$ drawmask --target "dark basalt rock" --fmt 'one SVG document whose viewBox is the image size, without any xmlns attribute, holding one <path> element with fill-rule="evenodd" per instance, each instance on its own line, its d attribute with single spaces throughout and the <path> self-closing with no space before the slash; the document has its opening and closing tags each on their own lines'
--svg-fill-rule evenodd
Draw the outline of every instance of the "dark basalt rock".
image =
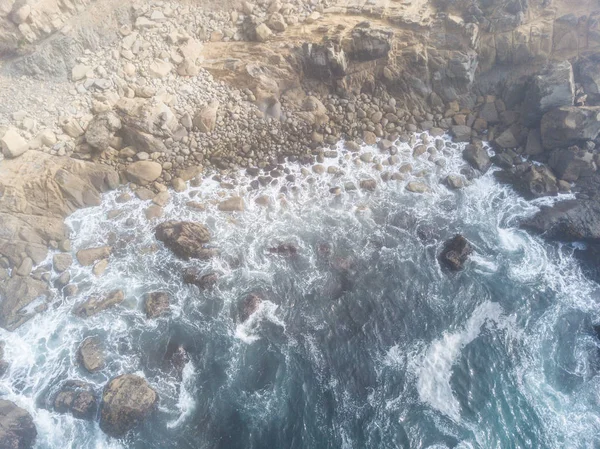
<svg viewBox="0 0 600 449">
<path fill-rule="evenodd" d="M 54 400 L 54 409 L 59 413 L 68 413 L 76 418 L 86 420 L 93 420 L 96 415 L 98 407 L 98 402 L 93 385 L 84 382 L 73 380 L 68 380 L 62 385 L 60 390 Z"/>
<path fill-rule="evenodd" d="M 558 194 L 558 190 L 557 179 L 549 168 L 545 166 L 537 166 L 531 163 L 527 162 L 506 170 L 494 172 L 494 175 L 499 182 L 512 185 L 516 191 L 526 198 L 530 199 L 548 196 L 554 196 Z"/>
<path fill-rule="evenodd" d="M 103 391 L 100 412 L 100 428 L 107 434 L 114 437 L 121 437 L 140 424 L 154 412 L 158 403 L 158 395 L 149 385 L 145 379 L 135 375 L 125 374 L 114 378 L 108 382 Z"/>
<path fill-rule="evenodd" d="M 238 305 L 238 316 L 240 322 L 245 322 L 258 308 L 262 300 L 258 295 L 254 294 L 248 294 Z"/>
<path fill-rule="evenodd" d="M 446 242 L 442 251 L 439 257 L 442 264 L 452 271 L 458 271 L 462 269 L 469 256 L 473 251 L 471 244 L 461 235 L 457 235 Z"/>
<path fill-rule="evenodd" d="M 185 283 L 195 285 L 201 289 L 208 289 L 213 287 L 217 282 L 219 277 L 218 273 L 213 272 L 206 274 L 202 274 L 201 270 L 194 268 L 189 268 L 184 271 L 183 279 Z"/>
<path fill-rule="evenodd" d="M 600 242 L 600 203 L 592 200 L 570 200 L 558 203 L 552 207 L 542 207 L 540 211 L 532 217 L 523 221 L 520 225 L 524 228 L 542 234 L 546 237 L 552 239 L 566 241 L 583 241 Z"/>
<path fill-rule="evenodd" d="M 37 436 L 37 431 L 32 418 L 29 413 L 12 402 L 0 399 L 0 449 L 29 449 L 33 446 Z"/>
<path fill-rule="evenodd" d="M 294 244 L 288 243 L 283 243 L 270 248 L 268 250 L 270 254 L 275 254 L 285 256 L 292 256 L 297 254 L 298 250 L 298 249 Z"/>
<path fill-rule="evenodd" d="M 600 132 L 600 107 L 572 107 L 561 107 L 550 111 L 542 117 L 541 128 L 542 142 L 545 149 L 567 148 L 574 145 L 585 145 L 585 143 L 596 139 Z"/>
</svg>

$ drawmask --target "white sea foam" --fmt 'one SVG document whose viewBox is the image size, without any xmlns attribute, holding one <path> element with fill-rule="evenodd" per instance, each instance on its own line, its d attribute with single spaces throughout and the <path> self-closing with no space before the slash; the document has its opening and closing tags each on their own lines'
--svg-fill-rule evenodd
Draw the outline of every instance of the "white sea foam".
<svg viewBox="0 0 600 449">
<path fill-rule="evenodd" d="M 417 388 L 421 400 L 456 421 L 460 421 L 460 405 L 453 393 L 451 383 L 452 368 L 460 355 L 461 350 L 478 337 L 482 326 L 489 320 L 496 322 L 500 320 L 502 309 L 497 303 L 484 302 L 475 309 L 463 328 L 454 332 L 445 332 L 441 338 L 432 342 L 421 357 L 416 366 Z"/>
</svg>

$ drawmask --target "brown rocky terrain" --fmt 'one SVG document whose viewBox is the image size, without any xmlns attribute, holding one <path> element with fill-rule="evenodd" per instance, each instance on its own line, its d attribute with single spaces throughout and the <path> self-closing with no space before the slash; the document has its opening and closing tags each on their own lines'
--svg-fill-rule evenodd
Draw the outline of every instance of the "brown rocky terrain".
<svg viewBox="0 0 600 449">
<path fill-rule="evenodd" d="M 551 209 L 544 209 L 524 225 L 551 238 L 600 244 L 597 141 L 600 130 L 600 6 L 593 0 L 455 0 L 337 0 L 230 2 L 138 2 L 43 0 L 0 0 L 0 298 L 0 326 L 11 331 L 48 307 L 56 295 L 72 294 L 70 244 L 64 219 L 76 209 L 99 205 L 102 193 L 128 182 L 137 195 L 154 201 L 146 217 L 159 217 L 169 200 L 168 186 L 179 192 L 209 173 L 226 173 L 242 167 L 266 181 L 278 175 L 277 166 L 285 157 L 312 164 L 323 159 L 329 147 L 344 139 L 350 152 L 362 142 L 376 145 L 390 156 L 387 163 L 399 180 L 403 167 L 394 167 L 394 141 L 410 141 L 412 133 L 426 131 L 435 137 L 448 133 L 457 141 L 470 143 L 462 156 L 481 174 L 494 165 L 503 169 L 495 174 L 530 198 L 574 190 L 578 198 Z M 104 391 L 100 422 L 109 435 L 123 435 L 152 411 L 158 398 L 143 379 L 132 376 L 113 379 Z M 206 229 L 194 228 L 195 223 L 164 223 L 156 232 L 181 258 L 207 258 L 213 255 Z M 94 419 L 96 397 L 82 385 L 70 385 L 57 400 L 61 410 Z M 104 298 L 91 298 L 74 310 L 78 315 L 88 317 L 124 300 L 113 291 Z M 94 265 L 95 275 L 106 268 L 111 250 L 104 246 L 77 255 L 77 264 Z M 129 407 L 128 387 L 144 402 L 120 423 L 121 409 Z M 234 197 L 219 204 L 220 211 L 243 211 L 243 199 Z M 28 448 L 36 431 L 16 429 L 13 437 Z M 10 402 L 6 404 L 8 419 L 32 426 Z M 462 188 L 466 178 L 460 173 L 443 181 L 452 188 Z M 406 186 L 410 192 L 424 192 L 428 187 L 415 181 Z M 497 153 L 490 159 L 481 142 L 490 141 Z M 168 309 L 168 298 L 160 300 L 160 311 L 147 311 L 153 317 Z M 49 248 L 65 252 L 47 263 Z M 365 180 L 363 190 L 376 189 L 376 180 Z M 190 282 L 210 285 L 204 276 Z M 251 300 L 247 309 L 256 309 L 259 300 Z M 50 284 L 52 271 L 61 276 Z"/>
</svg>

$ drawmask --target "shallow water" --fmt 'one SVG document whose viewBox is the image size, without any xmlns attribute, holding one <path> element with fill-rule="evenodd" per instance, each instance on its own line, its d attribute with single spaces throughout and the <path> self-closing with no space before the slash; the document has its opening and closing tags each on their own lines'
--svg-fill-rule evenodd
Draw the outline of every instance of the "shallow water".
<svg viewBox="0 0 600 449">
<path fill-rule="evenodd" d="M 80 210 L 67 220 L 72 230 L 73 254 L 79 249 L 111 243 L 115 249 L 105 275 L 95 279 L 90 268 L 73 266 L 72 277 L 81 285 L 78 296 L 60 301 L 13 333 L 1 332 L 11 370 L 0 382 L 0 394 L 31 411 L 38 429 L 37 448 L 524 448 L 600 448 L 600 342 L 592 335 L 591 324 L 600 321 L 598 285 L 586 279 L 574 259 L 572 247 L 549 244 L 518 229 L 518 220 L 534 213 L 540 204 L 556 200 L 524 201 L 488 173 L 460 192 L 451 192 L 439 182 L 463 165 L 459 146 L 449 143 L 431 162 L 426 154 L 414 160 L 409 145 L 400 145 L 400 159 L 413 163 L 413 174 L 425 169 L 425 177 L 379 183 L 376 192 L 353 191 L 336 196 L 328 192 L 331 186 L 381 175 L 369 165 L 355 166 L 340 148 L 340 158 L 326 160 L 326 165 L 338 165 L 344 174 L 302 177 L 296 164 L 287 164 L 300 189 L 279 193 L 285 181 L 245 194 L 247 210 L 239 215 L 218 212 L 214 203 L 225 192 L 215 180 L 173 195 L 163 218 L 200 221 L 210 228 L 221 255 L 210 261 L 180 261 L 154 239 L 153 224 L 148 224 L 142 211 L 150 204 L 136 199 L 120 206 L 114 202 L 119 191 L 105 195 L 102 207 Z M 160 408 L 153 418 L 123 441 L 107 438 L 96 424 L 55 413 L 47 404 L 65 378 L 95 383 L 99 391 L 110 377 L 127 372 L 144 375 L 160 395 Z M 477 249 L 462 273 L 446 273 L 436 260 L 444 241 L 459 232 Z M 71 315 L 72 306 L 91 294 L 117 288 L 124 290 L 126 299 L 122 305 L 86 320 Z M 107 368 L 93 375 L 81 371 L 74 356 L 79 343 L 88 335 L 99 335 L 106 344 Z M 147 321 L 143 309 L 144 293 L 160 290 L 171 293 L 172 316 Z M 202 291 L 181 282 L 183 269 L 191 265 L 222 274 L 214 290 Z M 251 292 L 258 292 L 264 300 L 248 321 L 239 324 L 236 314 L 238 302 Z M 180 344 L 191 356 L 180 379 L 165 359 Z M 280 243 L 293 243 L 299 250 L 293 257 L 269 254 L 268 249 Z M 433 192 L 413 194 L 403 188 L 410 179 L 426 180 Z M 184 205 L 191 199 L 208 205 L 206 212 L 193 211 Z M 253 201 L 258 195 L 270 195 L 273 204 L 266 209 Z M 125 212 L 116 219 L 106 220 L 106 212 L 118 206 Z M 242 193 L 248 181 L 241 174 L 236 180 Z M 387 159 L 376 147 L 360 150 Z M 135 219 L 135 226 L 126 226 L 126 219 Z"/>
</svg>

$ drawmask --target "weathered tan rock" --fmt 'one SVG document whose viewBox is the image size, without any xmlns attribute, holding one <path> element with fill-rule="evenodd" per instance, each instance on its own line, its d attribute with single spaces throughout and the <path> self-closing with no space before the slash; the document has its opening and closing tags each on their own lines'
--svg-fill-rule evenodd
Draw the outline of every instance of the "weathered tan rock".
<svg viewBox="0 0 600 449">
<path fill-rule="evenodd" d="M 50 298 L 50 294 L 47 283 L 28 276 L 14 276 L 7 281 L 0 282 L 0 309 L 0 327 L 12 331 L 34 316 L 36 312 L 35 310 L 26 310 L 26 306 L 40 299 L 44 300 Z"/>
<path fill-rule="evenodd" d="M 120 290 L 115 290 L 104 296 L 93 296 L 78 305 L 73 309 L 73 313 L 78 316 L 85 318 L 95 315 L 122 302 L 124 299 L 124 293 Z"/>
<path fill-rule="evenodd" d="M 11 127 L 6 132 L 0 140 L 0 144 L 4 155 L 8 158 L 15 158 L 25 153 L 28 149 L 28 145 L 26 140 L 18 133 L 16 129 Z"/>
<path fill-rule="evenodd" d="M 72 256 L 66 253 L 60 253 L 53 256 L 53 267 L 56 272 L 61 273 L 67 270 L 71 265 L 73 261 Z"/>
<path fill-rule="evenodd" d="M 215 129 L 217 117 L 217 113 L 219 108 L 219 101 L 213 100 L 210 104 L 202 108 L 197 112 L 192 121 L 193 125 L 202 133 L 207 133 L 211 132 Z"/>
<path fill-rule="evenodd" d="M 112 248 L 109 246 L 101 246 L 103 247 L 98 247 L 79 250 L 76 254 L 77 259 L 80 264 L 84 266 L 91 266 L 96 262 L 100 260 L 108 258 L 112 252 Z"/>
<path fill-rule="evenodd" d="M 107 434 L 114 437 L 122 437 L 128 432 L 142 423 L 156 409 L 158 402 L 158 395 L 150 386 L 145 379 L 135 375 L 127 374 L 116 377 L 108 382 L 103 391 L 100 413 L 100 428 Z"/>
<path fill-rule="evenodd" d="M 244 202 L 242 198 L 236 196 L 223 201 L 219 203 L 218 208 L 221 211 L 227 211 L 229 212 L 240 211 L 240 212 L 244 210 L 245 206 Z"/>
<path fill-rule="evenodd" d="M 204 245 L 210 241 L 210 232 L 206 227 L 198 223 L 190 222 L 168 221 L 158 225 L 155 229 L 155 235 L 158 240 L 161 241 L 179 257 L 186 260 L 190 258 L 204 259 L 212 257 L 215 253 L 214 250 L 207 248 Z"/>
<path fill-rule="evenodd" d="M 103 346 L 101 340 L 97 337 L 87 337 L 81 344 L 77 352 L 77 360 L 88 372 L 93 373 L 102 369 L 105 365 L 105 358 L 103 352 Z"/>
<path fill-rule="evenodd" d="M 265 42 L 274 34 L 271 30 L 265 23 L 261 23 L 261 24 L 257 26 L 255 30 L 256 36 L 257 41 L 261 42 Z"/>
<path fill-rule="evenodd" d="M 130 181 L 140 185 L 146 185 L 154 181 L 159 178 L 162 172 L 162 167 L 159 163 L 151 161 L 139 161 L 131 164 L 127 167 L 126 172 L 127 177 Z"/>
</svg>

